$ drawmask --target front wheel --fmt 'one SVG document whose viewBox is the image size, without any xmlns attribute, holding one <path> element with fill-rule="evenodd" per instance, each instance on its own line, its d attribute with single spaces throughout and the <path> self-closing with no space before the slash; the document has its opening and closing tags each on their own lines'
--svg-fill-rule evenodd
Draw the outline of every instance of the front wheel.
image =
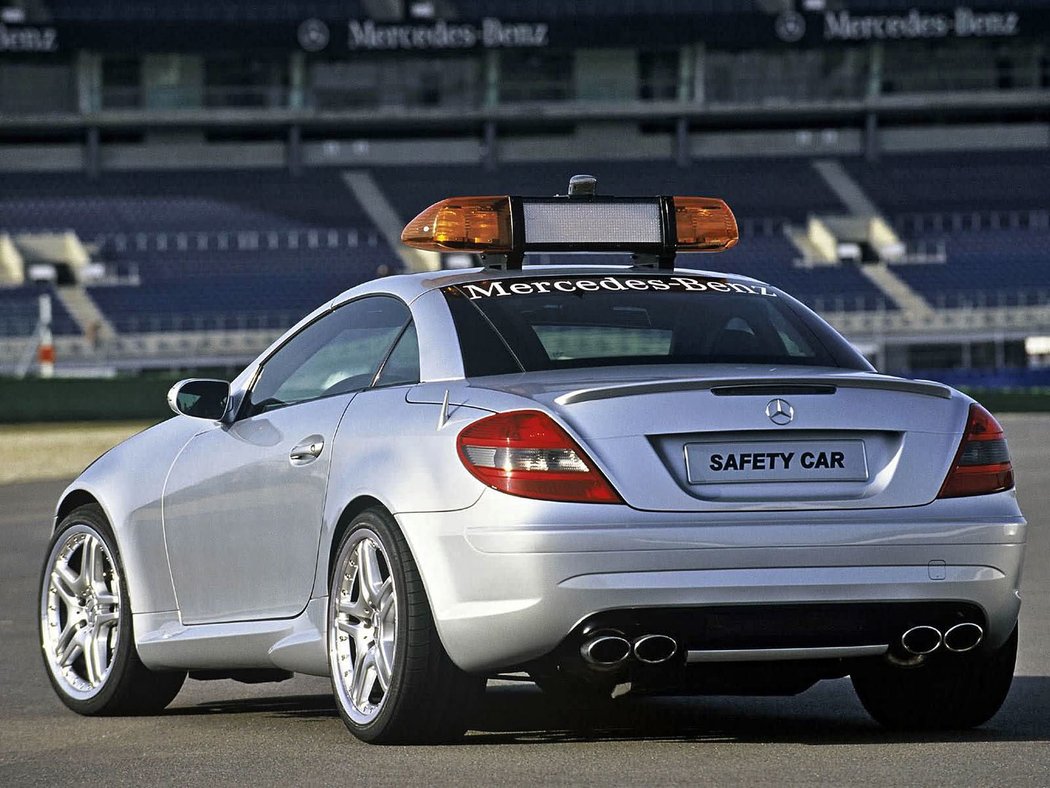
<svg viewBox="0 0 1050 788">
<path fill-rule="evenodd" d="M 53 536 L 41 577 L 39 617 L 40 637 L 47 675 L 60 699 L 71 709 L 83 715 L 142 714 L 161 710 L 177 695 L 185 679 L 185 672 L 154 672 L 140 662 L 133 640 L 131 608 L 115 539 L 100 506 L 88 505 L 77 508 L 61 521 Z"/>
<path fill-rule="evenodd" d="M 391 516 L 381 509 L 372 509 L 358 515 L 339 543 L 330 583 L 328 613 L 328 652 L 333 689 L 340 715 L 351 732 L 361 740 L 373 743 L 432 743 L 457 740 L 466 730 L 470 715 L 484 688 L 485 679 L 464 674 L 449 658 L 438 637 L 420 575 L 404 538 Z"/>
<path fill-rule="evenodd" d="M 994 716 L 1006 698 L 1012 682 L 1018 643 L 1017 627 L 999 650 L 989 653 L 975 651 L 962 654 L 936 654 L 917 668 L 896 667 L 887 663 L 877 663 L 853 674 L 852 681 L 861 703 L 871 716 L 884 727 L 901 730 L 935 730 L 968 729 L 982 724 Z"/>
</svg>

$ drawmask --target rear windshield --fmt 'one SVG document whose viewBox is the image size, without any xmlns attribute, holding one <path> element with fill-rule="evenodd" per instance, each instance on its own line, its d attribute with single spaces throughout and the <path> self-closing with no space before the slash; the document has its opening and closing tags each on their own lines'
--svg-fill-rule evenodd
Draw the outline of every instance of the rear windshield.
<svg viewBox="0 0 1050 788">
<path fill-rule="evenodd" d="M 586 367 L 646 364 L 743 363 L 870 368 L 843 340 L 799 309 L 779 291 L 769 286 L 693 276 L 641 274 L 635 275 L 543 277 L 495 280 L 443 288 L 458 331 L 467 376 Z"/>
</svg>

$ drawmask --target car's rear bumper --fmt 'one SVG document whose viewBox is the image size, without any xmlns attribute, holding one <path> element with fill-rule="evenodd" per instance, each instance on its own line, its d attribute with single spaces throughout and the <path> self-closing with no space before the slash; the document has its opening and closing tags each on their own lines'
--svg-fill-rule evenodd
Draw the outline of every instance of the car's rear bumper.
<svg viewBox="0 0 1050 788">
<path fill-rule="evenodd" d="M 536 502 L 488 491 L 473 508 L 454 512 L 398 514 L 398 518 L 420 567 L 442 641 L 455 663 L 469 671 L 490 671 L 520 665 L 554 650 L 580 622 L 596 613 L 627 608 L 664 608 L 950 601 L 972 603 L 984 612 L 987 644 L 995 645 L 1007 639 L 1017 618 L 1026 526 L 1012 492 L 901 509 L 693 514 L 642 512 L 623 506 Z"/>
</svg>

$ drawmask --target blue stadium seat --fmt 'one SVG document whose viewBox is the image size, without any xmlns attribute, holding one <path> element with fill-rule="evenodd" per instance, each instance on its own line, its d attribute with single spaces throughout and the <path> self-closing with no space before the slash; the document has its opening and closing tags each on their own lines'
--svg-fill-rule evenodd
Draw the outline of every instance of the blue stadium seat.
<svg viewBox="0 0 1050 788">
<path fill-rule="evenodd" d="M 95 181 L 73 173 L 6 174 L 0 201 L 0 229 L 11 233 L 73 229 L 87 242 L 99 243 L 98 260 L 115 265 L 118 273 L 138 275 L 139 286 L 90 286 L 89 293 L 119 331 L 238 327 L 280 328 L 344 289 L 383 273 L 401 271 L 400 260 L 380 236 L 335 170 L 310 171 L 305 177 L 293 178 L 283 171 L 239 171 L 107 172 Z"/>
<path fill-rule="evenodd" d="M 811 213 L 842 213 L 845 208 L 806 159 L 796 158 L 695 161 L 686 169 L 666 161 L 584 161 L 568 163 L 528 163 L 502 164 L 492 171 L 478 166 L 444 165 L 375 168 L 372 174 L 406 222 L 432 203 L 449 196 L 498 194 L 547 195 L 566 192 L 569 178 L 574 174 L 587 173 L 597 177 L 600 194 L 615 195 L 690 194 L 725 198 L 740 220 L 771 217 L 802 221 Z"/>
<path fill-rule="evenodd" d="M 29 283 L 21 286 L 0 288 L 0 336 L 29 336 L 37 326 L 39 318 L 39 296 L 44 293 L 51 293 L 52 313 L 52 333 L 57 336 L 79 334 L 80 330 L 55 293 L 52 285 L 41 283 Z"/>
</svg>

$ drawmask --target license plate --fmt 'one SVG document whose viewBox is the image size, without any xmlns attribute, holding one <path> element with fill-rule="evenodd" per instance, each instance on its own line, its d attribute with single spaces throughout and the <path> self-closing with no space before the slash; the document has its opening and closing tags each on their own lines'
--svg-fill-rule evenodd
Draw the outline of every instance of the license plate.
<svg viewBox="0 0 1050 788">
<path fill-rule="evenodd" d="M 688 482 L 692 484 L 751 482 L 858 481 L 866 481 L 869 477 L 863 441 L 795 441 L 708 443 L 691 443 L 684 446 Z"/>
</svg>

